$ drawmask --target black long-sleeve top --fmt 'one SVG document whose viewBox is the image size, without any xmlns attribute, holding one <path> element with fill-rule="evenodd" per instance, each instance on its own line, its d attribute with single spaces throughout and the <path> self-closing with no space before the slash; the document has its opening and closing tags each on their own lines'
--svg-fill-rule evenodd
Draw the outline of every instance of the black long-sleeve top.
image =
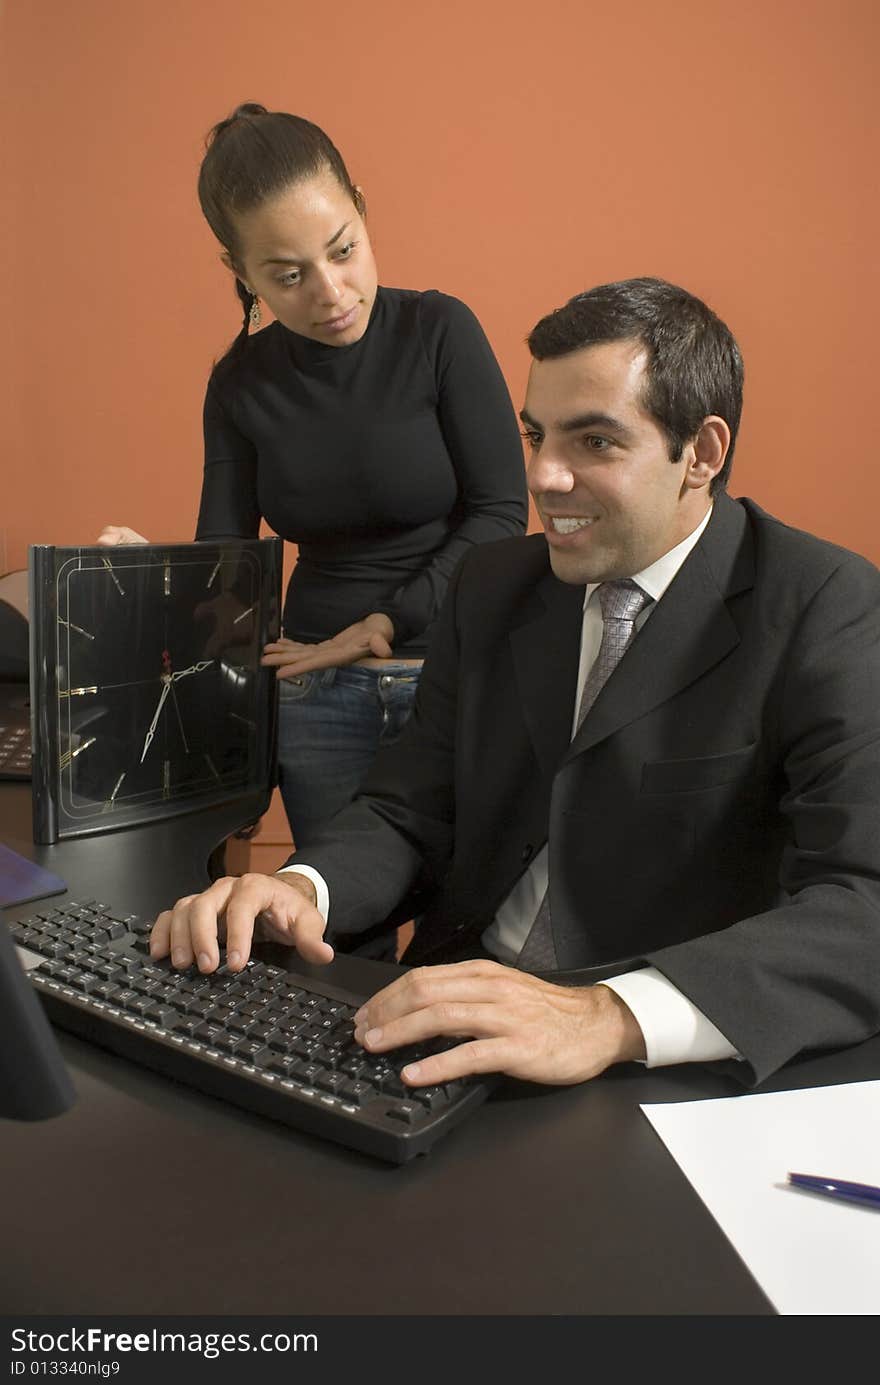
<svg viewBox="0 0 880 1385">
<path fill-rule="evenodd" d="M 367 330 L 357 343 L 337 348 L 307 339 L 274 322 L 217 365 L 209 381 L 204 409 L 205 467 L 197 539 L 257 536 L 261 516 L 280 537 L 297 543 L 300 553 L 286 595 L 283 624 L 286 636 L 309 643 L 326 639 L 372 612 L 387 612 L 395 628 L 394 654 L 414 657 L 423 653 L 453 568 L 471 545 L 523 532 L 528 518 L 522 448 L 508 390 L 488 342 L 472 312 L 458 300 L 433 290 L 425 292 L 379 288 Z"/>
</svg>

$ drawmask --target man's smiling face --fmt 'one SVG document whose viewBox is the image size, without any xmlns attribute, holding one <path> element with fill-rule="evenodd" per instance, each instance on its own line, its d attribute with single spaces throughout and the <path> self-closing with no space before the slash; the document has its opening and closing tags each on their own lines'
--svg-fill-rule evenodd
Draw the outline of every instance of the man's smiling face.
<svg viewBox="0 0 880 1385">
<path fill-rule="evenodd" d="M 560 580 L 574 584 L 598 582 L 635 575 L 673 548 L 695 529 L 711 504 L 707 486 L 693 482 L 694 444 L 685 444 L 680 461 L 671 462 L 668 436 L 642 405 L 647 357 L 642 343 L 629 339 L 596 344 L 560 357 L 533 362 L 521 417 L 530 450 L 528 485 L 544 527 L 552 569 Z"/>
</svg>

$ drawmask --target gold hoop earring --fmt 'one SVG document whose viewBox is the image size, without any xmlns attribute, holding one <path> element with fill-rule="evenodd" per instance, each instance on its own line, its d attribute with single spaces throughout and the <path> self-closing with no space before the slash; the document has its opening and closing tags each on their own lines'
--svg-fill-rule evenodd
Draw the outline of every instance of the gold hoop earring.
<svg viewBox="0 0 880 1385">
<path fill-rule="evenodd" d="M 259 328 L 261 324 L 261 314 L 260 301 L 258 297 L 254 294 L 249 311 L 249 328 L 252 330 Z"/>
</svg>

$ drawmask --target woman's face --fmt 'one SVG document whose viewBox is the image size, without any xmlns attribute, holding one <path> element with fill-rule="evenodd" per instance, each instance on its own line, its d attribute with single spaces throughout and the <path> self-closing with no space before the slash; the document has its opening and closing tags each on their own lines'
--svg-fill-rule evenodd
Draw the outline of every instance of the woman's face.
<svg viewBox="0 0 880 1385">
<path fill-rule="evenodd" d="M 257 294 L 285 327 L 305 337 L 334 346 L 346 346 L 358 341 L 366 330 L 377 291 L 377 270 L 366 226 L 351 198 L 329 169 L 294 185 L 237 218 L 240 250 L 238 262 L 222 257 L 251 291 Z"/>
</svg>

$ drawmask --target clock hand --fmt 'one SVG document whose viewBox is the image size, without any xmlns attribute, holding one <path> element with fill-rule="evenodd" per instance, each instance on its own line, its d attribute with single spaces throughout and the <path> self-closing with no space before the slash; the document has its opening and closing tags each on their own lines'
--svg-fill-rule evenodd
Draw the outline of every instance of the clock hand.
<svg viewBox="0 0 880 1385">
<path fill-rule="evenodd" d="M 157 723 L 161 712 L 165 702 L 171 689 L 171 675 L 162 674 L 163 687 L 156 710 L 149 728 L 146 735 L 140 762 L 143 763 L 150 744 L 154 736 Z"/>
<path fill-rule="evenodd" d="M 189 754 L 189 747 L 184 729 L 183 723 L 175 690 L 172 685 L 171 690 L 171 696 L 174 706 L 185 751 Z"/>
<path fill-rule="evenodd" d="M 201 661 L 186 669 L 173 673 L 165 673 L 161 675 L 163 687 L 155 713 L 146 735 L 140 762 L 143 763 L 151 742 L 154 737 L 156 726 L 164 704 L 169 694 L 173 689 L 173 683 L 187 675 L 201 671 L 211 665 L 214 661 Z"/>
<path fill-rule="evenodd" d="M 174 682 L 190 674 L 202 671 L 213 664 L 214 660 L 200 661 L 186 669 L 175 672 L 170 675 L 171 681 Z"/>
</svg>

